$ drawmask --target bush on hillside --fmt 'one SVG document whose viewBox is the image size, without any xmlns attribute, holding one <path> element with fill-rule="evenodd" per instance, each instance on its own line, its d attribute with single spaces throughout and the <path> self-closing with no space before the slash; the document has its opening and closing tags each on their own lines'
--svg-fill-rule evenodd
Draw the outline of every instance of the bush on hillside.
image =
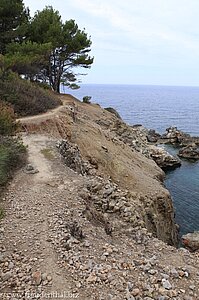
<svg viewBox="0 0 199 300">
<path fill-rule="evenodd" d="M 21 116 L 33 115 L 45 112 L 49 109 L 53 109 L 62 103 L 52 92 L 42 88 L 37 85 L 30 82 L 22 79 L 15 74 L 11 73 L 4 78 L 0 80 L 0 99 L 6 102 L 11 104 L 14 109 L 14 112 Z"/>
<path fill-rule="evenodd" d="M 14 138 L 16 139 L 10 137 L 0 136 L 0 191 L 2 187 L 2 186 L 6 184 L 8 180 L 11 176 L 13 171 L 18 168 L 22 166 L 24 164 L 26 153 L 26 149 L 18 138 Z"/>
<path fill-rule="evenodd" d="M 92 102 L 90 101 L 92 97 L 90 96 L 84 96 L 83 99 L 83 103 L 91 104 L 90 103 Z"/>
<path fill-rule="evenodd" d="M 18 125 L 15 120 L 15 116 L 13 108 L 9 105 L 7 105 L 2 101 L 0 99 L 0 135 L 12 135 L 16 133 L 18 126 Z"/>
<path fill-rule="evenodd" d="M 14 170 L 21 166 L 25 161 L 25 155 L 26 149 L 18 138 L 14 136 L 18 128 L 18 124 L 16 123 L 15 116 L 13 108 L 9 105 L 5 104 L 4 102 L 0 100 L 0 195 L 3 187 L 11 176 Z M 0 216 L 1 214 L 1 208 L 0 210 Z"/>
</svg>

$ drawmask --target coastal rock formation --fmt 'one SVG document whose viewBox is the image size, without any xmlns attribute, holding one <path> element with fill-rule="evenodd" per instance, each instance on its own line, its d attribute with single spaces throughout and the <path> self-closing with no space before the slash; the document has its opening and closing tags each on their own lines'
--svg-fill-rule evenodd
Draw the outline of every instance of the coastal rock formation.
<svg viewBox="0 0 199 300">
<path fill-rule="evenodd" d="M 160 140 L 159 141 L 159 142 L 168 143 L 183 147 L 184 146 L 186 146 L 192 143 L 194 143 L 197 145 L 199 145 L 199 137 L 194 137 L 178 129 L 176 128 L 178 127 L 170 127 L 166 129 L 166 133 L 162 135 Z"/>
<path fill-rule="evenodd" d="M 114 213 L 118 215 L 126 222 L 130 224 L 137 230 L 143 228 L 147 228 L 154 236 L 165 239 L 170 244 L 177 244 L 177 229 L 173 221 L 174 220 L 172 203 L 169 194 L 160 194 L 153 191 L 145 195 L 126 186 L 126 189 L 122 189 L 119 185 L 115 183 L 110 179 L 106 179 L 96 174 L 97 173 L 98 165 L 94 167 L 90 162 L 83 159 L 78 146 L 66 140 L 62 140 L 57 143 L 57 146 L 63 158 L 66 165 L 78 173 L 88 177 L 88 180 L 92 180 L 87 186 L 87 188 L 82 191 L 81 196 L 85 201 L 87 209 L 86 214 L 92 214 L 96 220 L 107 223 L 107 220 L 104 220 L 103 214 L 108 213 Z M 163 220 L 167 220 L 167 226 L 163 225 L 166 222 Z"/>
<path fill-rule="evenodd" d="M 113 124 L 109 125 L 110 130 L 114 132 L 121 141 L 130 146 L 133 151 L 139 152 L 149 159 L 153 159 L 157 164 L 161 168 L 165 171 L 165 170 L 174 169 L 181 165 L 179 158 L 175 157 L 162 148 L 150 144 L 156 142 L 160 136 L 160 135 L 153 130 L 147 130 L 144 126 L 140 125 L 129 126 L 122 121 L 116 120 Z M 98 124 L 104 124 L 101 119 Z"/>
<path fill-rule="evenodd" d="M 167 170 L 174 169 L 181 166 L 181 162 L 178 158 L 171 155 L 164 149 L 159 147 L 152 147 L 150 148 L 151 152 L 151 156 L 157 164 L 160 167 L 165 171 Z"/>
<path fill-rule="evenodd" d="M 182 158 L 189 159 L 198 160 L 199 158 L 199 147 L 194 143 L 188 145 L 187 146 L 182 148 L 182 149 L 179 150 L 178 156 Z"/>
<path fill-rule="evenodd" d="M 165 140 L 166 143 L 175 144 L 180 144 L 184 141 L 186 140 L 190 140 L 191 138 L 191 136 L 190 135 L 183 132 L 177 129 L 177 127 L 170 127 L 166 129 L 166 133 L 161 136 L 161 139 Z"/>
<path fill-rule="evenodd" d="M 199 250 L 199 231 L 195 231 L 194 233 L 189 233 L 185 235 L 182 236 L 182 242 L 185 247 L 192 251 L 194 251 Z"/>
<path fill-rule="evenodd" d="M 98 206 L 95 202 L 95 209 L 99 209 L 103 213 L 109 213 L 115 210 L 118 215 L 134 228 L 144 228 L 148 230 L 156 237 L 172 245 L 177 245 L 178 241 L 178 233 L 174 218 L 174 210 L 171 198 L 168 192 L 164 187 L 162 183 L 165 175 L 152 158 L 151 155 L 151 149 L 146 137 L 148 130 L 141 126 L 129 126 L 112 114 L 95 104 L 86 105 L 80 101 L 76 101 L 77 111 L 76 120 L 73 120 L 69 110 L 67 108 L 67 100 L 64 105 L 55 116 L 51 115 L 44 120 L 44 116 L 24 120 L 20 120 L 29 132 L 37 130 L 37 132 L 49 133 L 60 140 L 59 149 L 64 159 L 66 165 L 80 174 L 86 176 L 94 176 L 95 179 L 103 178 L 105 187 L 106 180 L 110 180 L 110 188 L 112 189 L 116 183 L 121 191 L 121 195 L 117 189 L 117 197 L 112 199 L 114 193 L 106 196 L 95 195 L 99 200 Z M 71 99 L 68 103 L 71 106 Z"/>
<path fill-rule="evenodd" d="M 148 132 L 147 137 L 147 141 L 153 143 L 159 142 L 157 141 L 160 139 L 161 135 L 154 130 L 152 129 L 151 128 Z"/>
</svg>

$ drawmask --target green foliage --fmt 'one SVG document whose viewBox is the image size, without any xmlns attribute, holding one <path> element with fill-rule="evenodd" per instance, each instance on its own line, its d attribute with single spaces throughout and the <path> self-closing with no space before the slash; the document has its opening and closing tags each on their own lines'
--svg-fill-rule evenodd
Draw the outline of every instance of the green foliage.
<svg viewBox="0 0 199 300">
<path fill-rule="evenodd" d="M 40 44 L 33 42 L 28 42 L 24 42 L 20 44 L 12 43 L 7 46 L 8 53 L 4 59 L 5 63 L 11 70 L 20 74 L 25 74 L 26 78 L 31 80 L 35 81 L 42 79 L 42 75 L 41 70 L 46 67 L 51 50 L 51 43 Z"/>
<path fill-rule="evenodd" d="M 13 109 L 8 105 L 1 101 L 0 102 L 0 192 L 3 185 L 5 185 L 11 175 L 12 171 L 23 164 L 25 155 L 26 149 L 18 138 L 11 137 L 8 135 L 14 135 L 18 127 L 16 123 L 15 116 Z"/>
<path fill-rule="evenodd" d="M 35 15 L 31 21 L 30 28 L 30 39 L 35 42 L 40 43 L 52 43 L 52 48 L 60 47 L 59 43 L 62 39 L 63 41 L 62 32 L 62 24 L 61 17 L 58 11 L 56 11 L 50 6 L 47 7 L 41 11 L 36 11 Z"/>
<path fill-rule="evenodd" d="M 90 96 L 84 96 L 83 98 L 83 102 L 89 104 L 92 102 L 90 101 L 92 97 Z"/>
<path fill-rule="evenodd" d="M 93 62 L 93 58 L 88 55 L 90 51 L 91 42 L 84 30 L 80 30 L 74 20 L 70 20 L 63 23 L 59 12 L 54 10 L 50 5 L 40 12 L 38 11 L 31 22 L 30 29 L 30 41 L 38 43 L 51 43 L 52 46 L 49 58 L 48 66 L 43 71 L 43 76 L 45 76 L 50 85 L 55 91 L 59 92 L 61 82 L 70 86 L 70 83 L 74 84 L 76 80 L 76 75 L 73 71 L 73 67 L 78 67 L 89 68 Z"/>
<path fill-rule="evenodd" d="M 11 135 L 15 134 L 18 126 L 15 120 L 15 116 L 13 108 L 9 105 L 7 105 L 0 100 L 0 135 Z"/>
<path fill-rule="evenodd" d="M 16 74 L 10 73 L 7 77 L 0 81 L 0 99 L 6 102 L 11 104 L 14 109 L 15 113 L 16 113 L 20 116 L 32 115 L 45 112 L 49 109 L 55 108 L 62 103 L 51 91 L 45 90 L 37 85 L 28 81 L 22 79 L 18 76 Z"/>
<path fill-rule="evenodd" d="M 12 173 L 14 169 L 15 169 L 23 165 L 26 153 L 26 149 L 20 141 L 20 140 L 7 137 L 0 136 L 0 191 L 2 188 L 2 186 L 6 184 Z"/>
<path fill-rule="evenodd" d="M 0 52 L 1 54 L 5 54 L 7 45 L 12 42 L 17 42 L 17 43 L 23 40 L 28 29 L 29 11 L 24 7 L 23 0 L 1 0 L 0 3 Z"/>
<path fill-rule="evenodd" d="M 75 69 L 81 67 L 89 69 L 93 62 L 93 58 L 89 56 L 91 41 L 84 30 L 80 30 L 74 20 L 63 22 L 59 13 L 50 6 L 48 6 L 41 11 L 37 11 L 34 17 L 30 19 L 28 10 L 24 8 L 23 0 L 0 0 L 0 54 L 4 55 L 2 67 L 2 58 L 0 58 L 0 76 L 4 76 L 9 69 L 23 76 L 23 78 L 42 83 L 47 84 L 56 92 L 60 92 L 60 85 L 63 84 L 74 89 L 79 87 L 76 83 L 78 74 L 74 72 Z"/>
</svg>

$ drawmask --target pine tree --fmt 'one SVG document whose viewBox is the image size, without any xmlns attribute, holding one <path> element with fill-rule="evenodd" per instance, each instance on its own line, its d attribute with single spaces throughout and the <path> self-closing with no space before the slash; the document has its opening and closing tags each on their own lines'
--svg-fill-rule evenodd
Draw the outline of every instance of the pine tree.
<svg viewBox="0 0 199 300">
<path fill-rule="evenodd" d="M 29 10 L 24 8 L 23 0 L 1 0 L 0 3 L 0 54 L 5 54 L 7 45 L 12 42 L 20 42 L 24 40 L 26 33 L 28 24 L 29 16 Z"/>
</svg>

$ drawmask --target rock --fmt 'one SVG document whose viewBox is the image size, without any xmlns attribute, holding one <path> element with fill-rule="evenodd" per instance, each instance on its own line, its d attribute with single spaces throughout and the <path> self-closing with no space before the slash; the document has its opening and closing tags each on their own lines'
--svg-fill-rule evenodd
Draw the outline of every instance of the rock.
<svg viewBox="0 0 199 300">
<path fill-rule="evenodd" d="M 97 279 L 97 276 L 92 274 L 91 273 L 87 279 L 87 283 L 95 283 Z"/>
<path fill-rule="evenodd" d="M 170 283 L 167 279 L 163 278 L 162 280 L 162 284 L 163 288 L 166 288 L 164 289 L 168 290 L 172 289 L 172 285 Z"/>
<path fill-rule="evenodd" d="M 9 271 L 10 272 L 3 273 L 1 276 L 3 281 L 7 281 L 8 280 L 12 277 L 12 273 Z"/>
<path fill-rule="evenodd" d="M 12 262 L 10 262 L 8 266 L 9 270 L 13 269 L 14 267 L 14 263 Z"/>
<path fill-rule="evenodd" d="M 154 130 L 150 129 L 148 132 L 148 133 L 146 137 L 147 137 L 147 141 L 150 142 L 155 143 L 160 139 L 161 135 Z"/>
<path fill-rule="evenodd" d="M 121 116 L 119 114 L 115 109 L 111 107 L 106 107 L 108 108 L 103 108 L 106 110 L 115 115 L 117 118 L 121 119 Z"/>
<path fill-rule="evenodd" d="M 181 143 L 183 139 L 190 138 L 190 135 L 183 132 L 177 129 L 177 127 L 170 127 L 166 129 L 166 133 L 162 135 L 162 137 L 160 138 L 167 140 L 167 143 L 175 144 L 179 144 Z"/>
<path fill-rule="evenodd" d="M 185 147 L 184 147 L 180 150 L 179 151 L 178 156 L 182 158 L 189 159 L 198 160 L 199 158 L 199 150 L 198 146 L 194 143 L 190 144 Z"/>
<path fill-rule="evenodd" d="M 108 148 L 106 146 L 102 145 L 102 147 L 101 145 L 102 149 L 106 150 L 104 151 L 107 152 L 108 152 Z"/>
<path fill-rule="evenodd" d="M 44 286 L 48 285 L 49 281 L 48 283 L 48 280 L 44 280 L 43 282 L 42 280 L 42 285 Z"/>
<path fill-rule="evenodd" d="M 114 192 L 115 188 L 113 187 L 110 188 L 104 191 L 103 196 L 105 198 L 109 196 Z"/>
<path fill-rule="evenodd" d="M 179 275 L 178 271 L 174 268 L 172 268 L 170 272 L 170 274 L 171 274 L 173 278 L 178 278 L 179 276 Z"/>
<path fill-rule="evenodd" d="M 179 158 L 175 157 L 168 153 L 165 149 L 158 147 L 151 147 L 150 150 L 151 156 L 153 160 L 157 163 L 157 165 L 165 171 L 165 170 L 174 169 L 181 166 L 181 160 L 180 162 Z"/>
<path fill-rule="evenodd" d="M 40 285 L 42 280 L 42 275 L 40 271 L 37 271 L 33 273 L 32 276 L 33 279 L 36 285 Z"/>
<path fill-rule="evenodd" d="M 49 282 L 52 281 L 52 278 L 49 274 L 47 277 L 47 281 Z"/>
<path fill-rule="evenodd" d="M 194 233 L 189 233 L 185 235 L 182 236 L 182 242 L 185 247 L 192 251 L 194 251 L 199 250 L 199 231 L 195 231 Z"/>
<path fill-rule="evenodd" d="M 86 240 L 84 243 L 84 246 L 88 248 L 90 247 L 90 243 Z"/>
<path fill-rule="evenodd" d="M 33 171 L 34 169 L 34 167 L 30 164 L 29 163 L 26 167 L 26 171 Z"/>
<path fill-rule="evenodd" d="M 67 166 L 75 171 L 80 174 L 85 175 L 83 174 L 88 174 L 89 170 L 93 168 L 89 163 L 89 162 L 84 161 L 82 157 L 78 146 L 77 145 L 72 143 L 67 140 L 62 140 L 57 143 L 57 148 L 58 148 L 60 153 L 64 159 L 64 161 Z"/>
<path fill-rule="evenodd" d="M 153 269 L 152 269 L 148 271 L 149 274 L 154 275 L 158 272 L 157 271 Z"/>
<path fill-rule="evenodd" d="M 5 257 L 5 255 L 1 253 L 0 254 L 0 263 L 4 261 Z"/>
<path fill-rule="evenodd" d="M 178 129 L 176 128 L 178 127 L 170 127 L 166 129 L 166 133 L 161 136 L 161 138 L 163 141 L 164 142 L 176 145 L 182 146 L 186 146 L 190 144 L 190 143 L 194 143 L 198 145 L 199 145 L 199 137 L 193 137 L 186 133 Z"/>
<path fill-rule="evenodd" d="M 47 278 L 47 273 L 43 273 L 41 277 L 42 281 L 45 281 Z"/>
<path fill-rule="evenodd" d="M 35 168 L 35 167 L 30 164 L 27 164 L 25 168 L 24 167 L 24 172 L 28 174 L 35 174 L 39 172 L 39 170 Z"/>
<path fill-rule="evenodd" d="M 137 288 L 134 288 L 131 293 L 132 293 L 133 296 L 138 296 L 140 292 L 141 291 Z"/>
</svg>

